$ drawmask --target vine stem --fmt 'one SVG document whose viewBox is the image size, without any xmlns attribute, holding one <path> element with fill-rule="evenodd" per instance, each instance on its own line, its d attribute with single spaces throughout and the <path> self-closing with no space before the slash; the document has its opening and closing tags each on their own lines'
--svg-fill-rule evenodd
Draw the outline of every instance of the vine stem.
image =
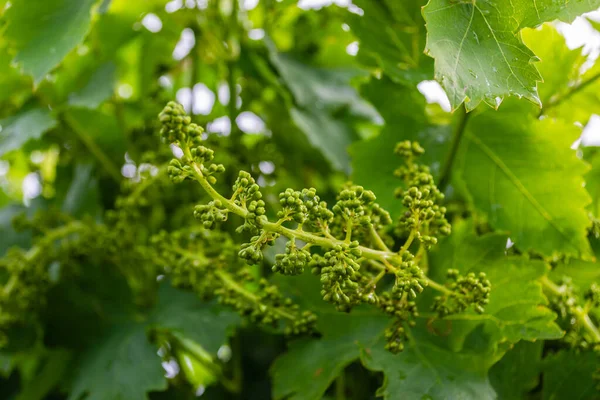
<svg viewBox="0 0 600 400">
<path fill-rule="evenodd" d="M 86 132 L 84 128 L 73 118 L 64 112 L 62 118 L 65 124 L 70 127 L 84 145 L 103 167 L 107 172 L 117 183 L 121 183 L 122 177 L 120 170 L 104 152 Z"/>
<path fill-rule="evenodd" d="M 466 112 L 466 108 L 464 105 L 457 110 L 458 117 L 457 115 L 458 121 L 454 130 L 450 147 L 450 151 L 444 163 L 441 173 L 438 187 L 441 192 L 444 192 L 450 181 L 453 166 L 459 147 L 461 141 L 464 134 L 470 113 Z"/>
<path fill-rule="evenodd" d="M 236 120 L 238 115 L 237 102 L 237 87 L 236 83 L 237 79 L 236 60 L 237 56 L 235 43 L 238 39 L 238 24 L 239 0 L 233 0 L 231 13 L 229 21 L 229 58 L 226 63 L 227 69 L 227 81 L 229 92 L 228 115 L 231 126 L 231 137 L 235 144 L 238 145 L 242 134 L 241 130 L 237 126 Z"/>
<path fill-rule="evenodd" d="M 230 274 L 225 271 L 220 269 L 216 269 L 215 274 L 223 283 L 223 284 L 253 303 L 260 304 L 260 298 L 253 293 L 249 291 L 237 282 Z M 207 261 L 202 256 L 178 247 L 170 247 L 173 251 L 186 258 L 194 260 Z M 283 310 L 277 308 L 273 308 L 273 311 L 280 316 L 284 318 L 292 321 L 296 319 L 295 315 L 290 314 Z"/>
<path fill-rule="evenodd" d="M 580 324 L 587 330 L 590 335 L 594 338 L 595 342 L 600 342 L 600 331 L 593 322 L 590 318 L 588 314 L 581 306 L 572 307 L 571 311 L 576 317 Z M 560 286 L 553 282 L 548 277 L 544 276 L 541 280 L 544 287 L 555 295 L 561 295 L 565 293 L 565 286 Z"/>
<path fill-rule="evenodd" d="M 46 246 L 51 244 L 55 241 L 63 238 L 84 229 L 85 225 L 80 222 L 76 221 L 69 224 L 53 230 L 46 235 L 38 244 L 29 249 L 25 255 L 25 259 L 31 260 L 35 258 Z M 16 285 L 18 281 L 18 275 L 14 274 L 13 273 L 4 286 L 3 291 L 5 296 L 9 296 Z"/>
<path fill-rule="evenodd" d="M 593 83 L 599 79 L 600 79 L 600 71 L 587 79 L 583 81 L 578 85 L 572 87 L 564 94 L 566 95 L 556 98 L 554 101 L 550 100 L 547 104 L 547 106 L 542 108 L 537 116 L 539 117 L 543 116 L 548 110 L 557 106 L 577 93 Z"/>
<path fill-rule="evenodd" d="M 428 286 L 437 291 L 446 294 L 450 294 L 453 292 L 446 287 L 432 280 L 426 276 L 422 278 L 427 282 Z M 373 260 L 369 260 L 370 264 L 377 269 L 384 272 L 387 270 L 395 274 L 399 270 L 394 267 L 386 261 L 385 264 L 383 264 Z M 367 286 L 375 285 L 383 276 L 383 274 L 379 274 L 372 280 L 371 280 Z"/>
<path fill-rule="evenodd" d="M 264 230 L 280 234 L 289 238 L 294 238 L 326 248 L 331 248 L 337 245 L 342 245 L 346 244 L 344 240 L 332 239 L 301 230 L 287 228 L 278 223 L 274 223 L 267 220 L 263 220 L 261 226 Z M 189 147 L 182 143 L 181 146 L 185 156 L 190 162 L 194 176 L 200 184 L 212 198 L 221 202 L 221 204 L 231 212 L 238 215 L 243 218 L 246 218 L 248 211 L 218 193 L 206 179 L 202 171 L 202 166 L 192 161 L 193 159 Z M 362 246 L 358 246 L 365 258 L 380 260 L 397 257 L 396 253 L 385 251 L 376 250 Z"/>
<path fill-rule="evenodd" d="M 452 292 L 451 290 L 444 286 L 434 281 L 427 277 L 424 277 L 425 280 L 430 287 L 440 292 L 447 294 L 451 294 Z"/>
<path fill-rule="evenodd" d="M 387 246 L 373 225 L 371 225 L 370 229 L 372 238 L 377 246 L 379 246 L 382 251 L 390 252 L 391 251 Z"/>
<path fill-rule="evenodd" d="M 343 369 L 338 376 L 335 381 L 335 399 L 338 400 L 346 400 L 345 391 L 345 372 Z"/>
<path fill-rule="evenodd" d="M 338 245 L 348 245 L 348 235 L 344 240 L 340 240 L 329 234 L 324 229 L 324 236 L 302 230 L 301 228 L 291 229 L 283 226 L 281 221 L 274 223 L 265 218 L 260 221 L 261 228 L 265 231 L 276 233 L 292 239 L 299 239 L 312 245 L 316 245 L 325 248 L 331 248 Z M 368 247 L 358 246 L 364 258 L 368 260 L 380 270 L 389 271 L 395 275 L 400 271 L 391 264 L 389 260 L 401 260 L 403 254 L 407 251 L 416 236 L 416 229 L 412 230 L 403 246 L 397 253 L 390 251 L 374 229 L 370 232 L 378 245 L 387 250 L 376 250 Z M 179 143 L 184 154 L 184 158 L 191 167 L 193 176 L 205 190 L 214 200 L 218 200 L 226 209 L 243 218 L 247 217 L 248 211 L 243 207 L 238 206 L 234 201 L 223 196 L 215 190 L 205 177 L 203 171 L 203 165 L 194 162 L 188 143 Z M 217 271 L 217 275 L 234 290 L 244 295 L 251 301 L 258 301 L 255 295 L 245 290 L 223 271 Z M 449 289 L 435 282 L 425 276 L 424 278 L 433 289 L 447 294 L 452 293 Z M 370 282 L 369 286 L 376 284 L 385 274 L 380 274 Z"/>
</svg>

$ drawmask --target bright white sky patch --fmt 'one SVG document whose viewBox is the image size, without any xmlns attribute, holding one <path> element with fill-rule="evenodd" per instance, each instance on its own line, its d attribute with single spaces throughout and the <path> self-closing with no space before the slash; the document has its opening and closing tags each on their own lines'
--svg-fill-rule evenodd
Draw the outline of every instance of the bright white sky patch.
<svg viewBox="0 0 600 400">
<path fill-rule="evenodd" d="M 194 100 L 192 113 L 197 114 L 208 115 L 211 113 L 213 106 L 215 102 L 215 95 L 213 91 L 209 89 L 204 83 L 199 83 L 194 86 L 193 93 Z"/>
<path fill-rule="evenodd" d="M 256 134 L 265 132 L 266 127 L 265 123 L 260 117 L 253 113 L 248 111 L 243 111 L 245 112 L 240 113 L 236 119 L 236 122 L 239 128 L 244 132 L 250 134 Z"/>
<path fill-rule="evenodd" d="M 218 118 L 211 122 L 207 123 L 207 131 L 211 133 L 216 133 L 220 134 L 224 136 L 228 136 L 231 131 L 231 122 L 228 116 L 224 116 Z"/>
<path fill-rule="evenodd" d="M 182 32 L 180 39 L 175 48 L 173 52 L 173 58 L 176 60 L 180 60 L 187 56 L 195 45 L 195 36 L 192 29 L 186 27 Z"/>
<path fill-rule="evenodd" d="M 142 20 L 142 25 L 151 32 L 155 33 L 160 31 L 162 28 L 162 22 L 158 16 L 152 13 L 147 13 Z"/>
<path fill-rule="evenodd" d="M 441 86 L 437 81 L 430 80 L 426 80 L 419 83 L 417 87 L 420 93 L 424 95 L 428 103 L 436 103 L 440 105 L 444 111 L 448 112 L 452 109 L 448 98 L 445 92 Z"/>
</svg>

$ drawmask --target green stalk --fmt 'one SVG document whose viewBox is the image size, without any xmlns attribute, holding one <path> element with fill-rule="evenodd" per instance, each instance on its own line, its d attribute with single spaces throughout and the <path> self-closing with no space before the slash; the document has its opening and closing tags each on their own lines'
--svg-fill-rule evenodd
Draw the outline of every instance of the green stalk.
<svg viewBox="0 0 600 400">
<path fill-rule="evenodd" d="M 48 232 L 44 238 L 40 240 L 40 242 L 28 250 L 24 257 L 28 260 L 32 260 L 49 245 L 58 240 L 84 229 L 86 227 L 83 223 L 76 221 L 63 226 Z M 18 281 L 18 275 L 13 274 L 4 286 L 3 291 L 5 296 L 9 296 L 16 285 Z"/>
<path fill-rule="evenodd" d="M 571 87 L 565 94 L 565 95 L 557 98 L 548 102 L 546 106 L 541 109 L 538 117 L 542 116 L 549 110 L 559 105 L 580 91 L 584 89 L 599 79 L 600 79 L 600 71 L 587 79 L 583 81 L 578 85 Z"/>
<path fill-rule="evenodd" d="M 253 293 L 249 291 L 237 282 L 230 274 L 223 270 L 217 269 L 214 274 L 222 281 L 222 283 L 251 302 L 257 304 L 261 304 L 260 298 Z M 184 257 L 193 260 L 207 261 L 200 255 L 177 247 L 173 247 L 172 250 Z M 281 309 L 273 308 L 274 312 L 283 318 L 293 321 L 297 317 Z"/>
<path fill-rule="evenodd" d="M 111 177 L 118 183 L 121 183 L 122 177 L 120 170 L 104 152 L 86 132 L 84 127 L 83 127 L 73 118 L 69 114 L 65 113 L 62 116 L 63 121 L 78 137 L 83 144 L 97 160 Z"/>
<path fill-rule="evenodd" d="M 467 123 L 470 113 L 468 114 L 464 105 L 457 110 L 457 116 L 458 120 L 453 133 L 450 147 L 450 151 L 444 163 L 441 173 L 438 187 L 441 192 L 444 192 L 450 182 L 453 166 Z"/>
<path fill-rule="evenodd" d="M 331 248 L 337 245 L 344 245 L 346 241 L 328 238 L 301 230 L 287 228 L 282 226 L 278 223 L 274 223 L 269 221 L 263 221 L 261 227 L 266 231 L 277 233 L 285 236 L 291 239 L 294 238 L 302 240 L 308 243 L 312 243 L 325 248 Z M 246 218 L 248 211 L 239 206 L 216 191 L 206 179 L 202 171 L 202 165 L 190 161 L 194 176 L 199 183 L 212 198 L 221 202 L 226 209 L 243 218 Z M 375 250 L 364 246 L 358 246 L 365 258 L 381 260 L 395 257 L 397 254 L 392 252 Z M 188 145 L 180 144 L 186 158 L 191 160 L 193 159 Z"/>
<path fill-rule="evenodd" d="M 571 311 L 578 321 L 589 334 L 593 337 L 595 342 L 600 343 L 600 331 L 589 317 L 588 312 L 579 306 L 575 306 L 571 308 Z M 548 278 L 549 277 L 544 276 L 541 281 L 545 289 L 549 291 L 553 294 L 559 296 L 565 293 L 565 289 L 563 286 L 559 286 Z"/>
</svg>

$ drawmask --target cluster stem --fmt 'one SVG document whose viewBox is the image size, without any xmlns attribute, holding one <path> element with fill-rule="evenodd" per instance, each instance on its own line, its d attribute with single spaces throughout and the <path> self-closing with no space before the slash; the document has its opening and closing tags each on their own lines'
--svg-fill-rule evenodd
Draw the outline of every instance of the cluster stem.
<svg viewBox="0 0 600 400">
<path fill-rule="evenodd" d="M 600 342 L 600 331 L 591 319 L 588 314 L 588 312 L 579 306 L 575 306 L 571 308 L 571 311 L 583 328 L 593 337 L 595 342 Z M 549 291 L 555 295 L 560 295 L 564 294 L 566 289 L 564 286 L 560 286 L 555 283 L 546 276 L 541 279 L 542 284 L 547 291 Z"/>
</svg>

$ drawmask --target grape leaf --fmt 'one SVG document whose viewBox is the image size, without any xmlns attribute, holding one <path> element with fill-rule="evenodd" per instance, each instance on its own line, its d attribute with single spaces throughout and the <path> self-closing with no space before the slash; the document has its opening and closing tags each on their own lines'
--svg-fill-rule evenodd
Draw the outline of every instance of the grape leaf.
<svg viewBox="0 0 600 400">
<path fill-rule="evenodd" d="M 166 389 L 167 384 L 156 348 L 148 342 L 146 335 L 146 325 L 138 323 L 129 322 L 113 326 L 106 335 L 87 352 L 76 370 L 74 379 L 69 398 L 71 400 L 77 400 L 87 392 L 86 400 L 102 400 L 106 399 L 125 400 L 145 400 L 147 391 Z"/>
<path fill-rule="evenodd" d="M 39 139 L 44 133 L 57 125 L 57 122 L 48 108 L 33 108 L 19 113 L 13 116 L 0 120 L 0 157 L 9 152 L 20 148 L 29 141 Z"/>
<path fill-rule="evenodd" d="M 226 340 L 229 329 L 239 321 L 239 317 L 229 310 L 225 311 L 219 305 L 203 303 L 195 294 L 181 291 L 164 284 L 160 287 L 158 303 L 143 322 L 134 322 L 132 317 L 125 318 L 121 317 L 98 340 L 94 341 L 75 370 L 70 399 L 77 399 L 84 393 L 88 393 L 87 400 L 100 399 L 118 399 L 127 400 L 146 399 L 146 392 L 166 389 L 167 385 L 160 358 L 156 353 L 156 347 L 148 341 L 147 333 L 149 329 L 157 329 L 179 332 L 196 341 L 209 352 L 215 353 Z"/>
<path fill-rule="evenodd" d="M 397 142 L 404 140 L 416 140 L 427 150 L 419 161 L 430 166 L 434 178 L 439 176 L 441 161 L 446 157 L 450 126 L 444 125 L 438 125 L 430 122 L 425 112 L 426 103 L 424 98 L 415 88 L 393 83 L 388 79 L 384 78 L 380 80 L 372 80 L 361 88 L 364 97 L 371 101 L 385 120 L 385 124 L 379 135 L 374 138 L 357 142 L 351 146 L 350 153 L 352 157 L 353 181 L 364 186 L 375 193 L 377 197 L 377 202 L 390 212 L 394 218 L 398 217 L 402 209 L 402 204 L 394 195 L 394 189 L 402 184 L 394 175 L 394 171 L 403 163 L 403 159 L 394 153 L 394 148 Z"/>
<path fill-rule="evenodd" d="M 476 329 L 478 325 L 484 324 L 484 330 L 498 343 L 506 342 L 515 343 L 521 340 L 558 339 L 564 334 L 554 322 L 556 315 L 545 306 L 548 302 L 543 293 L 539 279 L 545 275 L 546 268 L 543 262 L 505 254 L 507 238 L 505 234 L 493 233 L 478 237 L 474 233 L 472 222 L 454 223 L 451 236 L 442 241 L 431 255 L 431 278 L 440 282 L 448 269 L 456 269 L 464 273 L 472 272 L 476 273 L 485 272 L 492 285 L 489 301 L 484 313 L 480 314 L 470 311 L 446 317 L 450 321 L 462 321 L 461 329 L 467 331 Z M 458 348 L 464 347 L 464 342 L 455 341 L 454 346 Z M 462 341 L 467 336 L 461 336 Z"/>
<path fill-rule="evenodd" d="M 273 380 L 273 394 L 275 399 L 283 399 L 305 400 L 320 399 L 333 381 L 347 365 L 359 358 L 360 352 L 360 345 L 371 345 L 378 338 L 388 321 L 387 317 L 372 312 L 366 313 L 354 312 L 348 315 L 333 312 L 329 314 L 320 313 L 320 326 L 327 325 L 323 338 L 318 340 L 301 340 L 291 344 L 289 350 L 275 361 L 271 369 Z"/>
<path fill-rule="evenodd" d="M 427 31 L 426 53 L 435 58 L 435 75 L 446 91 L 453 109 L 458 107 L 464 101 L 468 110 L 474 109 L 482 101 L 497 108 L 506 94 L 525 98 L 537 104 L 541 105 L 536 86 L 542 78 L 532 62 L 539 60 L 532 51 L 524 45 L 519 35 L 520 30 L 526 27 L 535 27 L 544 22 L 556 19 L 570 21 L 580 14 L 600 7 L 600 1 L 511 0 L 489 1 L 430 0 L 423 10 Z"/>
<path fill-rule="evenodd" d="M 9 51 L 8 47 L 8 43 L 0 37 L 0 101 L 5 102 L 10 100 L 20 94 L 21 95 L 28 92 L 31 84 L 30 79 L 20 74 L 20 71 L 12 65 L 12 56 Z M 21 102 L 23 100 L 22 96 L 20 100 Z"/>
<path fill-rule="evenodd" d="M 568 262 L 562 263 L 555 267 L 549 274 L 549 275 L 555 282 L 566 276 L 571 278 L 574 285 L 582 292 L 588 289 L 592 283 L 596 282 L 596 283 L 600 282 L 600 270 L 598 263 L 579 260 L 569 260 Z"/>
<path fill-rule="evenodd" d="M 295 102 L 290 111 L 292 118 L 296 124 L 306 135 L 313 146 L 321 151 L 334 168 L 342 171 L 349 172 L 349 160 L 347 148 L 358 136 L 354 129 L 343 119 L 345 115 L 357 117 L 363 119 L 377 119 L 377 114 L 372 107 L 359 97 L 355 89 L 349 85 L 350 79 L 361 74 L 357 71 L 312 68 L 293 59 L 289 55 L 278 53 L 272 44 L 269 46 L 271 60 L 293 95 Z"/>
<path fill-rule="evenodd" d="M 96 108 L 106 100 L 112 96 L 115 78 L 116 66 L 112 63 L 108 62 L 99 66 L 97 70 L 93 74 L 85 86 L 77 92 L 73 93 L 69 96 L 69 104 L 74 107 L 91 108 L 91 109 Z"/>
<path fill-rule="evenodd" d="M 592 352 L 586 352 L 578 353 L 567 351 L 561 351 L 557 353 L 549 356 L 544 361 L 543 387 L 542 396 L 543 400 L 550 400 L 571 399 L 575 400 L 596 399 L 598 395 L 596 380 L 592 378 L 592 374 L 596 371 L 599 364 L 598 356 Z"/>
<path fill-rule="evenodd" d="M 201 301 L 197 295 L 173 288 L 168 285 L 161 285 L 159 292 L 159 301 L 149 318 L 151 327 L 158 327 L 164 330 L 174 331 L 183 333 L 186 337 L 199 343 L 210 353 L 215 353 L 225 342 L 230 329 L 240 323 L 239 314 L 215 304 L 207 304 Z"/>
<path fill-rule="evenodd" d="M 98 181 L 93 174 L 94 169 L 92 164 L 77 164 L 74 169 L 72 180 L 64 196 L 61 209 L 71 215 L 80 216 L 88 215 L 95 216 L 99 215 L 100 207 L 100 197 L 98 185 Z"/>
<path fill-rule="evenodd" d="M 101 149 L 104 153 L 111 158 L 115 166 L 120 166 L 126 149 L 126 140 L 124 135 L 115 115 L 103 110 L 96 110 L 85 108 L 71 108 L 63 114 L 65 122 L 86 142 L 91 141 Z M 104 163 L 105 161 L 101 160 L 97 152 L 94 150 L 94 156 Z"/>
<path fill-rule="evenodd" d="M 534 389 L 539 383 L 539 377 L 541 370 L 541 360 L 543 345 L 542 341 L 533 342 L 521 341 L 516 344 L 512 349 L 508 351 L 500 361 L 492 367 L 489 374 L 490 380 L 500 399 L 507 400 L 520 400 L 525 398 L 525 394 Z"/>
<path fill-rule="evenodd" d="M 405 350 L 397 355 L 393 355 L 384 349 L 384 342 L 380 341 L 371 347 L 362 352 L 361 360 L 366 367 L 372 370 L 384 372 L 384 384 L 378 390 L 377 394 L 387 400 L 398 399 L 466 399 L 479 400 L 496 399 L 495 393 L 486 375 L 487 371 L 497 359 L 491 354 L 482 354 L 475 352 L 464 352 L 458 353 L 446 347 L 443 340 L 437 340 L 431 332 L 424 328 L 422 320 L 417 327 L 411 330 L 410 341 Z"/>
<path fill-rule="evenodd" d="M 309 272 L 299 276 L 290 277 L 278 275 L 274 280 L 281 289 L 302 307 L 314 311 L 317 315 L 317 330 L 324 335 L 319 339 L 301 339 L 290 344 L 288 351 L 275 360 L 270 370 L 273 380 L 273 398 L 278 399 L 320 399 L 333 381 L 346 366 L 360 357 L 360 344 L 369 345 L 376 341 L 388 322 L 388 318 L 369 307 L 356 309 L 348 314 L 337 312 L 332 305 L 324 302 L 319 294 L 320 281 Z"/>
<path fill-rule="evenodd" d="M 48 351 L 47 358 L 40 371 L 29 381 L 25 383 L 24 388 L 16 397 L 15 400 L 44 400 L 58 384 L 65 373 L 70 366 L 72 358 L 72 353 L 63 349 L 54 350 Z"/>
<path fill-rule="evenodd" d="M 567 46 L 564 38 L 552 25 L 544 24 L 541 29 L 526 29 L 522 31 L 522 36 L 525 43 L 538 55 L 541 60 L 537 67 L 545 81 L 539 84 L 538 88 L 543 107 L 541 111 L 545 116 L 556 117 L 569 122 L 577 121 L 584 124 L 588 121 L 591 115 L 600 113 L 600 65 L 595 65 L 588 69 L 583 67 L 587 58 L 583 53 L 583 48 L 570 50 Z"/>
<path fill-rule="evenodd" d="M 456 341 L 477 343 L 477 345 L 465 346 L 459 352 L 445 344 L 447 338 L 429 332 L 425 318 L 420 319 L 416 329 L 410 329 L 411 336 L 404 352 L 394 355 L 385 350 L 383 337 L 384 329 L 391 321 L 388 317 L 371 308 L 358 308 L 347 314 L 336 312 L 331 306 L 321 300 L 315 287 L 319 283 L 315 278 L 306 274 L 300 277 L 278 277 L 277 282 L 304 306 L 316 311 L 318 315 L 318 330 L 323 333 L 322 339 L 304 340 L 293 343 L 287 353 L 277 359 L 272 368 L 275 398 L 308 399 L 320 399 L 325 391 L 344 367 L 359 357 L 367 368 L 385 373 L 385 382 L 379 392 L 388 399 L 409 398 L 431 395 L 437 398 L 493 399 L 493 392 L 485 374 L 501 354 L 489 336 L 477 331 L 472 335 L 466 330 L 456 329 L 451 335 L 456 336 L 468 335 Z M 456 325 L 464 323 L 457 320 Z"/>
<path fill-rule="evenodd" d="M 489 111 L 473 116 L 468 122 L 457 159 L 455 171 L 458 175 L 459 183 L 465 186 L 475 207 L 484 213 L 493 228 L 507 231 L 511 239 L 521 251 L 535 250 L 547 256 L 559 253 L 576 256 L 592 256 L 587 238 L 588 216 L 585 208 L 591 199 L 583 186 L 583 176 L 588 168 L 569 147 L 579 134 L 579 129 L 571 125 L 548 119 L 540 120 L 523 111 L 518 102 L 513 101 L 498 112 Z"/>
<path fill-rule="evenodd" d="M 5 36 L 17 51 L 14 61 L 21 64 L 24 71 L 29 75 L 33 76 L 35 82 L 39 83 L 73 48 L 83 40 L 88 31 L 90 25 L 93 7 L 98 0 L 50 0 L 41 2 L 32 7 L 28 1 L 15 1 L 5 14 L 8 25 L 5 32 Z"/>
<path fill-rule="evenodd" d="M 424 80 L 431 79 L 433 75 L 433 64 L 432 59 L 423 55 L 423 50 L 425 42 L 425 32 L 421 9 L 426 1 L 403 0 L 399 1 L 391 0 L 359 0 L 353 2 L 363 10 L 363 15 L 351 15 L 348 21 L 349 26 L 360 42 L 357 58 L 364 64 L 378 66 L 392 79 L 397 82 L 409 85 L 414 85 Z"/>
</svg>

